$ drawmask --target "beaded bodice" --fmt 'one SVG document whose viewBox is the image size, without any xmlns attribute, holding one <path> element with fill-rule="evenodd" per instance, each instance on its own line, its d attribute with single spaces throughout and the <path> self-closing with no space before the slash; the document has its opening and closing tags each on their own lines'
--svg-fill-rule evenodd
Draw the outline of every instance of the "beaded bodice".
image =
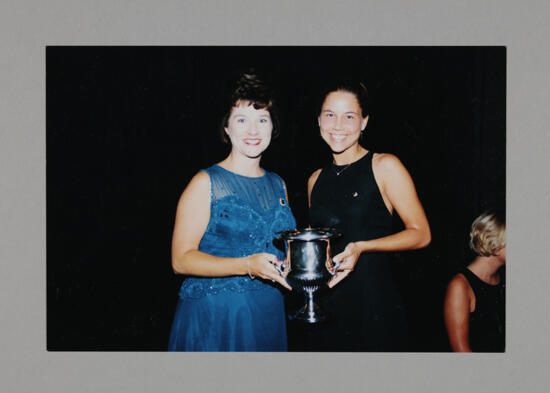
<svg viewBox="0 0 550 393">
<path fill-rule="evenodd" d="M 226 257 L 241 257 L 262 252 L 275 254 L 280 260 L 285 256 L 281 246 L 274 243 L 275 234 L 280 231 L 295 228 L 296 223 L 286 199 L 284 183 L 278 175 L 264 170 L 264 175 L 260 177 L 248 177 L 236 174 L 225 169 L 217 164 L 204 170 L 209 174 L 211 186 L 210 201 L 210 218 L 207 228 L 199 245 L 199 250 L 212 255 Z M 267 284 L 258 279 L 252 280 L 247 276 L 232 276 L 228 277 L 187 277 L 180 290 L 180 297 L 199 298 L 208 293 L 218 293 L 224 291 L 233 291 L 242 292 L 261 288 Z"/>
</svg>

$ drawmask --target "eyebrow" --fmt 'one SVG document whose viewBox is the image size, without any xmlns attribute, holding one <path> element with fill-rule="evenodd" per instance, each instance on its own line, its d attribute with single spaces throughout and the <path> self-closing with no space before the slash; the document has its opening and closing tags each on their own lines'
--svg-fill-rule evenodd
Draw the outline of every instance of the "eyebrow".
<svg viewBox="0 0 550 393">
<path fill-rule="evenodd" d="M 239 111 L 239 109 L 234 109 L 232 112 L 232 114 L 237 115 L 241 115 L 248 116 L 248 114 L 243 110 L 244 111 Z M 256 111 L 266 111 L 260 115 L 262 116 L 266 116 L 270 115 L 270 112 L 264 109 L 259 109 Z"/>
<path fill-rule="evenodd" d="M 344 112 L 344 114 L 352 114 L 359 115 L 359 113 L 354 111 L 347 111 L 349 112 Z M 327 112 L 331 112 L 334 113 L 334 111 L 330 109 L 325 109 L 324 111 L 323 109 L 321 113 Z"/>
<path fill-rule="evenodd" d="M 249 115 L 244 113 L 237 113 L 233 112 L 230 117 L 230 118 L 243 117 L 249 118 Z M 263 114 L 262 114 L 258 117 L 263 118 L 269 118 L 271 117 L 269 113 L 270 112 Z"/>
</svg>

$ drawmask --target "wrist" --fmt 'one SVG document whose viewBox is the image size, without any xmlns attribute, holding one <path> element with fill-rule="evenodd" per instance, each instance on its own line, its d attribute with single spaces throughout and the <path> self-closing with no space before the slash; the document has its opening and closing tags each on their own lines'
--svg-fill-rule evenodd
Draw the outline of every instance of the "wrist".
<svg viewBox="0 0 550 393">
<path fill-rule="evenodd" d="M 255 279 L 255 275 L 251 272 L 251 265 L 250 267 L 251 262 L 250 257 L 245 257 L 246 269 L 246 273 L 249 277 L 251 280 Z"/>
<path fill-rule="evenodd" d="M 239 274 L 244 276 L 248 275 L 249 258 L 247 257 L 240 257 L 242 258 L 237 258 L 238 264 Z"/>
<path fill-rule="evenodd" d="M 368 251 L 369 251 L 369 241 L 358 241 L 353 243 L 355 244 L 355 245 L 358 249 L 360 253 L 362 253 Z"/>
</svg>

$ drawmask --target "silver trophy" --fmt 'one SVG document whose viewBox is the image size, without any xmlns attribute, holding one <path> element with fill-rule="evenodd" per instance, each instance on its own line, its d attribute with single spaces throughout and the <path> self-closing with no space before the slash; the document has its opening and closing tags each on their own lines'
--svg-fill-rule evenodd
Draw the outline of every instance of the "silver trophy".
<svg viewBox="0 0 550 393">
<path fill-rule="evenodd" d="M 294 318 L 310 323 L 317 323 L 326 319 L 326 315 L 320 307 L 314 302 L 314 295 L 319 288 L 327 283 L 336 272 L 341 263 L 333 265 L 330 253 L 330 239 L 341 236 L 334 228 L 307 228 L 284 231 L 278 233 L 278 238 L 286 241 L 288 247 L 286 260 L 290 265 L 287 269 L 288 274 L 286 280 L 292 288 L 296 288 L 304 292 L 305 298 L 305 305 L 299 309 Z"/>
</svg>

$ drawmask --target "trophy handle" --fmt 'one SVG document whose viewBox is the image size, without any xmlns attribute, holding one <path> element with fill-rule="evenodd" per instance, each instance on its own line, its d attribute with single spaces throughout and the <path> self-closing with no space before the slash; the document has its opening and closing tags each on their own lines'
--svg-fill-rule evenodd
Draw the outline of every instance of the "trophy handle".
<svg viewBox="0 0 550 393">
<path fill-rule="evenodd" d="M 284 277 L 284 272 L 285 266 L 283 261 L 282 267 L 281 265 L 282 269 L 278 266 L 274 264 L 273 265 L 273 266 L 277 271 L 280 275 L 280 276 Z"/>
<path fill-rule="evenodd" d="M 289 241 L 279 237 L 275 239 L 278 239 L 285 240 L 286 250 L 285 257 L 280 267 L 274 264 L 273 265 L 274 267 L 280 275 L 281 277 L 285 277 L 285 274 L 289 272 L 290 272 L 290 268 L 286 273 L 285 271 L 287 267 L 286 265 L 286 261 L 290 252 L 290 248 Z M 290 262 L 289 260 L 289 264 L 290 266 Z"/>
<path fill-rule="evenodd" d="M 334 276 L 336 274 L 337 270 L 342 264 L 342 262 L 340 262 L 336 263 L 333 267 L 331 272 L 331 270 L 328 270 L 331 275 Z"/>
<path fill-rule="evenodd" d="M 342 262 L 335 263 L 332 267 L 332 269 L 328 269 L 327 267 L 328 272 L 333 276 L 336 274 L 338 268 L 341 266 Z M 327 259 L 329 259 L 332 266 L 333 261 L 331 255 L 330 242 L 328 239 L 326 240 L 328 244 L 327 247 Z"/>
</svg>

